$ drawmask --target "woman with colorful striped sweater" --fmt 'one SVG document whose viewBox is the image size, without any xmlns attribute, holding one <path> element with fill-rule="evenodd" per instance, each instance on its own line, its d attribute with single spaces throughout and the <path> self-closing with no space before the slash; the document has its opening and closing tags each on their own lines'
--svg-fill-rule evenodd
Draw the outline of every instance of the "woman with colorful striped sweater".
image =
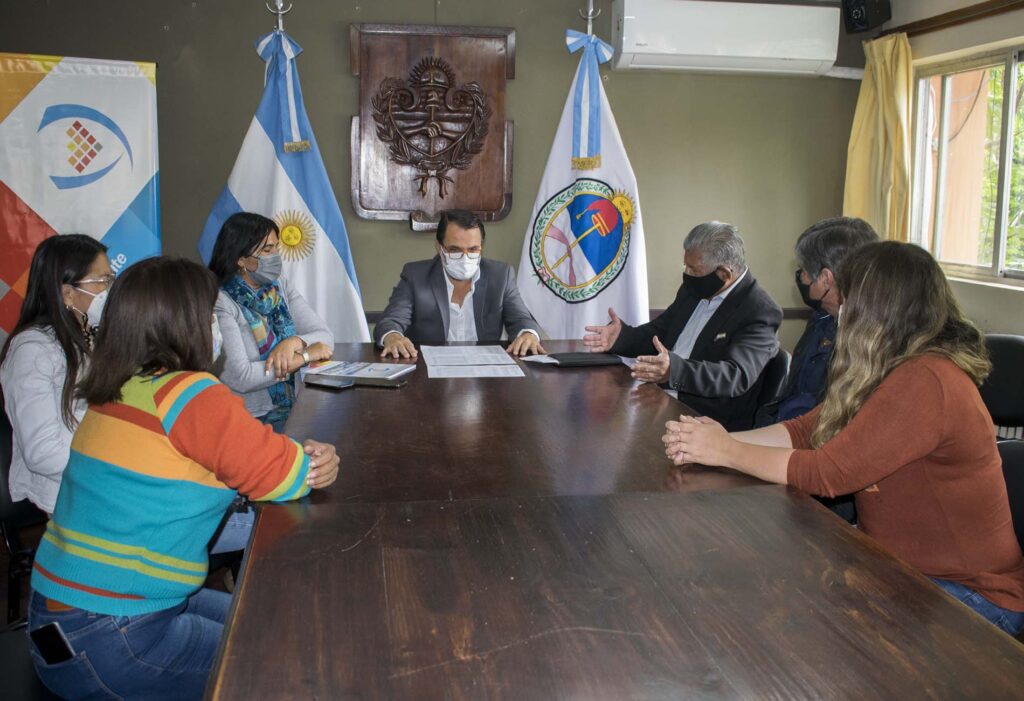
<svg viewBox="0 0 1024 701">
<path fill-rule="evenodd" d="M 34 636 L 33 657 L 38 675 L 51 690 L 64 698 L 201 698 L 230 600 L 227 594 L 203 589 L 207 568 L 207 545 L 228 506 L 238 492 L 258 501 L 288 501 L 332 484 L 340 463 L 333 446 L 311 441 L 301 446 L 249 416 L 240 399 L 207 372 L 220 348 L 219 333 L 212 313 L 218 287 L 211 273 L 186 259 L 153 258 L 130 267 L 113 284 L 89 369 L 78 391 L 90 406 L 76 433 L 55 510 L 35 559 L 28 630 L 48 629 Z"/>
</svg>

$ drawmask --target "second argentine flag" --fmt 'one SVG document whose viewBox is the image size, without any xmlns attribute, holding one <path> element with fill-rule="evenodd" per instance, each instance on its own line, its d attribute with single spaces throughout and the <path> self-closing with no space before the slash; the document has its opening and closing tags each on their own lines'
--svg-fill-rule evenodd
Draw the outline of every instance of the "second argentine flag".
<svg viewBox="0 0 1024 701">
<path fill-rule="evenodd" d="M 210 212 L 199 243 L 199 252 L 208 262 L 221 225 L 230 215 L 240 211 L 255 212 L 274 219 L 278 225 L 286 278 L 329 325 L 338 342 L 367 342 L 369 338 L 347 232 L 304 107 L 295 60 L 301 49 L 285 32 L 274 31 L 259 40 L 255 48 L 266 64 L 265 89 L 255 116 L 250 125 L 227 184 Z"/>
<path fill-rule="evenodd" d="M 635 178 L 602 84 L 598 66 L 612 57 L 611 47 L 596 37 L 568 29 L 566 39 L 569 52 L 584 52 L 569 92 L 541 182 L 524 243 L 518 277 L 520 294 L 548 336 L 557 339 L 581 338 L 585 326 L 608 322 L 607 309 L 612 306 L 625 322 L 635 326 L 649 319 L 646 262 L 642 218 Z"/>
</svg>

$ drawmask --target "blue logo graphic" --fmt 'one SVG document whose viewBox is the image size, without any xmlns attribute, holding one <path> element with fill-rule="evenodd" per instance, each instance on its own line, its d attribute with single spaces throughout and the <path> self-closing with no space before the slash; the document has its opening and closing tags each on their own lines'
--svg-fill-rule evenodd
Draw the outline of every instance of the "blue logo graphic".
<svg viewBox="0 0 1024 701">
<path fill-rule="evenodd" d="M 68 147 L 70 153 L 68 164 L 81 175 L 73 176 L 49 176 L 58 189 L 68 189 L 80 187 L 96 182 L 112 170 L 127 153 L 130 167 L 134 166 L 132 149 L 126 135 L 114 120 L 96 109 L 82 105 L 72 104 L 59 104 L 48 107 L 43 114 L 37 133 L 56 121 L 68 119 L 77 120 L 66 130 L 69 138 Z M 105 128 L 118 139 L 124 148 L 124 152 L 108 165 L 94 172 L 84 172 L 104 147 L 80 120 L 88 120 Z"/>
</svg>

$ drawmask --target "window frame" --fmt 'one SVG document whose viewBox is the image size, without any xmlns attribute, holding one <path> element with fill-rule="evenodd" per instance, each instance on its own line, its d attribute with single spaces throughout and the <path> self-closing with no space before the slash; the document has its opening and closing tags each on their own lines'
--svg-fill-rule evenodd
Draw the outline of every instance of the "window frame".
<svg viewBox="0 0 1024 701">
<path fill-rule="evenodd" d="M 1015 119 L 1012 109 L 1016 100 L 1016 75 L 1024 71 L 1024 44 L 1016 44 L 1010 47 L 974 54 L 956 59 L 916 65 L 913 73 L 911 241 L 923 246 L 927 236 L 923 230 L 924 212 L 924 160 L 929 151 L 924 142 L 927 137 L 927 116 L 925 94 L 930 79 L 942 75 L 938 131 L 939 149 L 931 214 L 932 226 L 930 251 L 948 273 L 957 277 L 984 281 L 1024 285 L 1024 270 L 1007 269 L 1005 258 L 1008 230 L 1009 192 Z M 986 266 L 941 261 L 941 220 L 945 195 L 944 191 L 948 102 L 950 98 L 948 86 L 951 74 L 1000 66 L 1004 67 L 999 159 L 992 258 Z"/>
</svg>

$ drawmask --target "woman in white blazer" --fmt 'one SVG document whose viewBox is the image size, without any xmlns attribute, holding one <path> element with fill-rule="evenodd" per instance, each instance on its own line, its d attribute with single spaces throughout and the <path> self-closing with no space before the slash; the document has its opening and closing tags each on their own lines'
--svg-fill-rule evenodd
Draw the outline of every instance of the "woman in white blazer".
<svg viewBox="0 0 1024 701">
<path fill-rule="evenodd" d="M 289 414 L 295 395 L 294 373 L 308 363 L 331 358 L 335 339 L 327 325 L 296 290 L 281 276 L 282 268 L 278 227 L 274 221 L 257 214 L 242 212 L 228 218 L 219 232 L 209 265 L 221 288 L 214 311 L 223 337 L 223 368 L 219 379 L 244 400 L 247 411 L 280 433 Z"/>
<path fill-rule="evenodd" d="M 31 260 L 26 296 L 17 323 L 0 352 L 0 376 L 5 408 L 13 430 L 13 451 L 9 482 L 12 501 L 28 499 L 48 514 L 53 512 L 63 473 L 68 461 L 72 436 L 87 407 L 75 397 L 75 384 L 82 374 L 92 348 L 92 340 L 99 323 L 108 288 L 114 278 L 104 245 L 90 236 L 70 234 L 51 237 L 40 243 Z"/>
</svg>

